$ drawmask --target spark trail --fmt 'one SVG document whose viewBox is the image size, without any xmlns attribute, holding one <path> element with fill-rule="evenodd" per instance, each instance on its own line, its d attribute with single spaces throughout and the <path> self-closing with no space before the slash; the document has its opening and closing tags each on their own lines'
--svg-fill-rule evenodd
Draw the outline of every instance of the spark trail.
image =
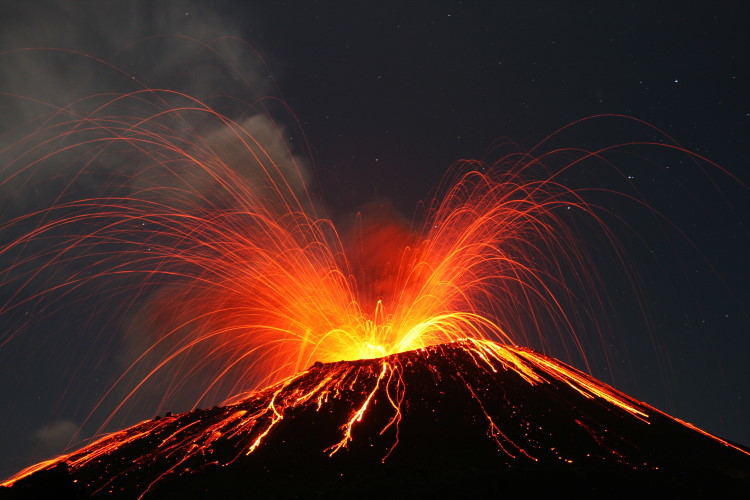
<svg viewBox="0 0 750 500">
<path fill-rule="evenodd" d="M 417 225 L 404 231 L 395 244 L 363 216 L 351 237 L 342 237 L 307 187 L 305 172 L 291 153 L 270 147 L 258 137 L 258 126 L 271 123 L 257 116 L 234 121 L 191 97 L 170 91 L 146 90 L 92 102 L 88 113 L 59 110 L 33 134 L 8 148 L 7 183 L 17 176 L 44 177 L 53 166 L 65 182 L 53 205 L 6 221 L 0 232 L 24 231 L 0 247 L 0 257 L 7 263 L 0 286 L 13 291 L 2 309 L 4 315 L 47 298 L 86 295 L 86 300 L 129 321 L 140 346 L 122 380 L 137 378 L 121 407 L 151 382 L 190 388 L 196 400 L 223 398 L 249 388 L 260 388 L 304 370 L 315 361 L 328 362 L 378 357 L 469 337 L 547 348 L 553 345 L 583 357 L 584 347 L 567 312 L 570 303 L 597 302 L 596 274 L 560 212 L 573 206 L 599 220 L 579 194 L 550 178 L 527 180 L 539 160 L 521 156 L 507 157 L 493 165 L 458 164 Z M 98 161 L 121 164 L 94 193 L 78 191 L 76 181 L 95 172 Z M 559 337 L 541 334 L 544 325 L 559 325 Z M 590 297 L 574 296 L 570 286 L 593 290 Z"/>
<path fill-rule="evenodd" d="M 670 417 L 530 348 L 564 353 L 586 365 L 586 352 L 602 328 L 594 313 L 607 309 L 594 263 L 575 234 L 571 220 L 583 218 L 595 227 L 619 262 L 627 265 L 621 248 L 602 216 L 607 211 L 586 201 L 585 193 L 558 182 L 563 173 L 582 163 L 599 160 L 616 147 L 592 151 L 560 150 L 509 154 L 494 162 L 462 162 L 455 164 L 431 201 L 410 226 L 362 214 L 349 235 L 340 233 L 311 189 L 308 172 L 284 144 L 282 130 L 257 109 L 232 119 L 205 102 L 174 90 L 148 89 L 116 95 L 98 95 L 50 113 L 34 131 L 5 147 L 2 185 L 34 183 L 46 178 L 55 193 L 53 204 L 2 222 L 0 289 L 8 299 L 0 305 L 0 314 L 9 315 L 42 302 L 61 303 L 70 297 L 109 317 L 101 336 L 123 322 L 131 361 L 99 403 L 117 401 L 108 421 L 156 392 L 162 406 L 187 394 L 194 401 L 228 401 L 222 407 L 147 422 L 101 438 L 77 451 L 38 465 L 5 482 L 64 463 L 91 493 L 105 493 L 137 473 L 140 495 L 167 478 L 211 464 L 226 466 L 263 452 L 291 415 L 329 413 L 335 416 L 317 450 L 332 459 L 357 445 L 360 434 L 376 442 L 379 462 L 398 452 L 407 415 L 421 384 L 407 374 L 414 369 L 459 383 L 460 400 L 477 407 L 484 431 L 496 452 L 510 460 L 573 462 L 574 452 L 547 446 L 549 435 L 509 399 L 504 407 L 495 374 L 504 373 L 531 390 L 554 385 L 641 424 Z M 588 455 L 639 467 L 658 467 L 658 463 L 612 441 L 596 420 L 577 413 L 571 428 L 598 444 Z M 3 346 L 23 334 L 23 325 L 0 336 Z M 81 179 L 100 178 L 103 164 L 111 168 L 93 188 Z M 479 379 L 464 378 L 461 371 L 470 362 Z M 578 337 L 583 320 L 596 333 Z M 723 440 L 707 436 L 740 454 L 746 452 Z M 136 458 L 128 450 L 154 448 Z M 122 470 L 110 461 L 134 462 Z M 657 145 L 681 151 L 677 145 Z"/>
</svg>

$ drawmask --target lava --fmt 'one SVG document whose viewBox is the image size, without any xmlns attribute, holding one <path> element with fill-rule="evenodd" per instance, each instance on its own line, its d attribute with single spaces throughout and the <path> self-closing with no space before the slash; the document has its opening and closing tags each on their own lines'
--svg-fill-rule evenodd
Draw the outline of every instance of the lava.
<svg viewBox="0 0 750 500">
<path fill-rule="evenodd" d="M 111 392 L 128 390 L 117 411 L 152 385 L 192 394 L 193 401 L 216 400 L 247 389 L 257 389 L 300 372 L 313 363 L 380 357 L 468 337 L 569 351 L 586 358 L 569 305 L 599 302 L 594 266 L 567 225 L 565 212 L 574 207 L 608 231 L 579 193 L 557 182 L 554 175 L 533 179 L 540 160 L 515 154 L 490 165 L 470 162 L 456 165 L 425 213 L 409 228 L 372 209 L 362 212 L 350 236 L 343 236 L 323 211 L 306 183 L 307 173 L 291 153 L 266 146 L 275 142 L 257 131 L 262 118 L 230 119 L 195 98 L 170 91 L 150 89 L 117 96 L 103 103 L 98 96 L 83 117 L 58 110 L 41 128 L 4 152 L 14 158 L 6 168 L 41 178 L 52 163 L 70 162 L 70 178 L 50 206 L 6 222 L 0 230 L 14 236 L 0 247 L 0 257 L 9 262 L 0 285 L 13 293 L 0 310 L 4 315 L 38 303 L 85 295 L 93 309 L 112 311 L 124 323 L 133 361 Z M 77 179 L 93 174 L 95 164 L 106 160 L 130 165 L 120 173 L 112 173 L 100 190 L 104 195 L 85 195 L 75 190 Z M 553 325 L 558 336 L 541 333 Z M 587 298 L 572 289 L 592 290 Z"/>
<path fill-rule="evenodd" d="M 749 463 L 750 452 L 714 436 L 701 432 L 556 360 L 526 348 L 469 338 L 376 359 L 319 364 L 261 391 L 242 395 L 215 408 L 157 418 L 103 437 L 81 449 L 31 467 L 3 483 L 7 487 L 45 470 L 64 464 L 77 486 L 88 495 L 112 494 L 130 497 L 159 497 L 163 486 L 214 470 L 239 467 L 248 475 L 277 466 L 283 468 L 293 454 L 311 455 L 311 464 L 324 464 L 332 476 L 343 460 L 363 460 L 371 466 L 395 461 L 400 468 L 419 440 L 432 438 L 439 452 L 460 463 L 468 459 L 456 457 L 450 441 L 455 434 L 477 449 L 499 475 L 503 471 L 536 467 L 541 472 L 582 462 L 591 467 L 599 463 L 615 469 L 653 471 L 675 466 L 681 448 L 706 449 L 722 458 Z M 458 427 L 448 417 L 472 418 Z M 422 435 L 442 428 L 440 437 Z M 459 405 L 458 409 L 448 410 L 446 405 Z M 645 443 L 638 432 L 650 438 Z M 675 450 L 672 439 L 681 443 Z"/>
<path fill-rule="evenodd" d="M 414 428 L 424 421 L 442 423 L 440 413 L 453 416 L 445 440 L 465 435 L 495 463 L 552 464 L 598 461 L 654 471 L 663 465 L 661 452 L 648 453 L 629 443 L 629 429 L 667 422 L 744 457 L 746 450 L 666 415 L 532 348 L 562 352 L 586 362 L 586 344 L 604 339 L 579 336 L 580 317 L 605 308 L 595 264 L 574 232 L 572 220 L 583 217 L 597 229 L 618 261 L 626 260 L 599 207 L 559 180 L 563 172 L 614 149 L 513 153 L 493 162 L 462 161 L 453 166 L 435 195 L 410 225 L 392 214 L 368 207 L 346 233 L 327 216 L 311 187 L 305 167 L 283 143 L 283 131 L 255 108 L 245 116 L 230 118 L 202 100 L 174 91 L 149 88 L 126 93 L 91 96 L 70 108 L 57 108 L 30 134 L 4 148 L 3 184 L 18 178 L 52 178 L 61 185 L 49 206 L 2 222 L 0 258 L 9 263 L 0 275 L 0 286 L 9 298 L 0 305 L 0 314 L 10 314 L 42 302 L 62 303 L 71 297 L 108 319 L 107 326 L 126 337 L 130 363 L 99 403 L 121 396 L 105 426 L 143 393 L 157 392 L 162 405 L 177 393 L 189 394 L 193 401 L 226 401 L 218 407 L 150 420 L 100 438 L 78 450 L 31 467 L 2 483 L 7 487 L 63 465 L 88 494 L 121 493 L 158 496 L 161 486 L 208 468 L 231 467 L 283 453 L 287 434 L 312 457 L 367 456 L 363 463 L 402 463 L 412 447 L 429 439 Z M 77 182 L 97 174 L 101 162 L 118 166 L 94 190 Z M 23 328 L 2 333 L 0 347 L 23 333 Z M 555 154 L 566 158 L 563 168 L 546 167 Z M 454 415 L 451 404 L 465 405 L 468 411 Z M 289 422 L 303 422 L 310 430 L 295 430 Z M 301 445 L 299 435 L 316 434 Z"/>
</svg>

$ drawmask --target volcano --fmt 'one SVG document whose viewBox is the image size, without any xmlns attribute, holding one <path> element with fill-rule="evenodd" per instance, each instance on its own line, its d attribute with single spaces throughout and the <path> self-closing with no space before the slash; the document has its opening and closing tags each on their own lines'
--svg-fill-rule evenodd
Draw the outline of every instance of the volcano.
<svg viewBox="0 0 750 500">
<path fill-rule="evenodd" d="M 630 397 L 557 360 L 523 347 L 506 346 L 483 340 L 467 339 L 374 359 L 320 364 L 263 390 L 240 395 L 219 407 L 160 417 L 105 436 L 79 450 L 32 467 L 5 482 L 1 497 L 13 498 L 48 496 L 76 498 L 207 498 L 328 497 L 383 494 L 394 497 L 465 494 L 497 495 L 602 494 L 617 497 L 656 492 L 686 495 L 741 496 L 750 492 L 750 452 L 741 446 L 722 440 Z"/>
</svg>

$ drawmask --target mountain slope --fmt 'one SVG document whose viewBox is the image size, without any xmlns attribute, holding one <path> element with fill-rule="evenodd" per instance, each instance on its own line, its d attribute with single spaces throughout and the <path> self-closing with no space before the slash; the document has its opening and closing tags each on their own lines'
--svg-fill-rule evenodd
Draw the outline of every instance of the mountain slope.
<svg viewBox="0 0 750 500">
<path fill-rule="evenodd" d="M 625 496 L 645 489 L 676 493 L 740 495 L 750 487 L 750 457 L 747 450 L 707 434 L 631 398 L 554 359 L 523 348 L 468 339 L 377 359 L 321 364 L 262 391 L 239 396 L 223 406 L 155 419 L 107 436 L 75 452 L 50 461 L 6 483 L 5 495 L 22 497 L 48 489 L 74 497 L 102 496 L 158 498 L 171 497 L 300 497 L 383 493 L 392 496 L 443 494 L 557 493 L 568 491 Z"/>
</svg>

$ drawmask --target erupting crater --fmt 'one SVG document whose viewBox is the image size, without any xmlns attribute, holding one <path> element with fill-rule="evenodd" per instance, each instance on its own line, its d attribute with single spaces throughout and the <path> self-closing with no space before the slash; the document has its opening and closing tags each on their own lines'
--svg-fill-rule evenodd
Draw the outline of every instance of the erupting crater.
<svg viewBox="0 0 750 500">
<path fill-rule="evenodd" d="M 527 348 L 468 338 L 374 359 L 320 363 L 263 390 L 239 395 L 220 406 L 156 418 L 103 437 L 81 449 L 29 468 L 4 483 L 11 495 L 37 494 L 46 490 L 87 497 L 161 498 L 180 495 L 243 496 L 322 496 L 380 492 L 398 495 L 455 492 L 494 493 L 504 492 L 551 493 L 563 487 L 584 491 L 629 492 L 645 487 L 672 492 L 739 493 L 750 478 L 750 454 L 746 449 L 711 435 L 628 396 L 566 364 Z"/>
</svg>

